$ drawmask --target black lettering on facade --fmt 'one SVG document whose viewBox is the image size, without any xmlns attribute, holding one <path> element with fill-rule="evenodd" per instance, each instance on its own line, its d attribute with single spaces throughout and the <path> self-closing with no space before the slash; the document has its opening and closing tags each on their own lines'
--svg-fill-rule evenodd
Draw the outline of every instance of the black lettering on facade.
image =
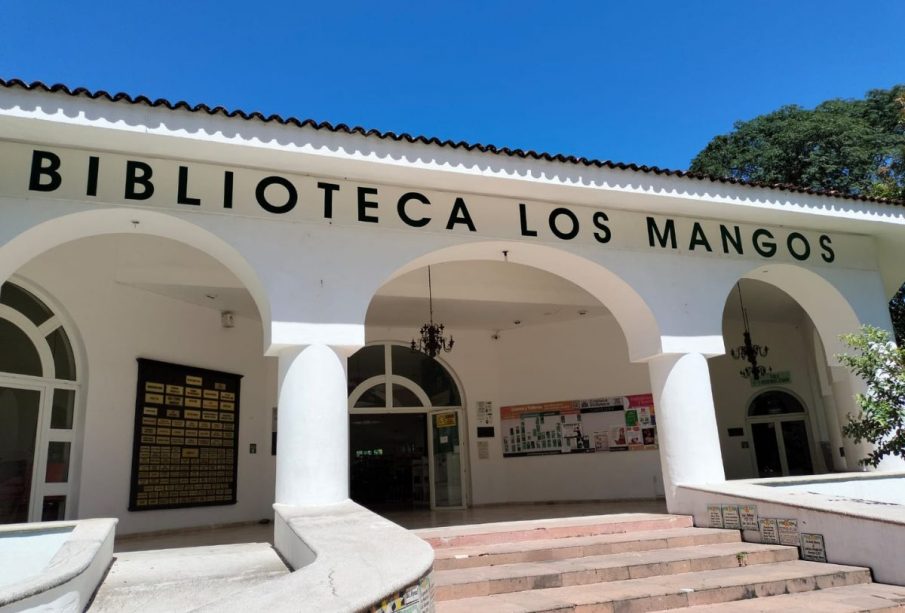
<svg viewBox="0 0 905 613">
<path fill-rule="evenodd" d="M 527 216 L 526 205 L 522 203 L 519 203 L 520 231 L 522 236 L 532 237 L 536 237 L 538 234 L 536 230 L 529 230 L 527 226 Z"/>
<path fill-rule="evenodd" d="M 674 219 L 666 219 L 664 233 L 660 232 L 655 219 L 651 217 L 646 217 L 649 241 L 649 245 L 653 248 L 656 244 L 665 249 L 668 241 L 672 249 L 677 249 L 677 244 Z"/>
<path fill-rule="evenodd" d="M 376 188 L 358 187 L 358 222 L 378 223 L 378 217 L 375 215 L 370 215 L 367 213 L 368 209 L 376 209 L 378 206 L 378 202 L 366 200 L 368 195 L 377 195 L 378 191 Z"/>
<path fill-rule="evenodd" d="M 601 211 L 596 211 L 592 218 L 594 226 L 602 232 L 594 232 L 594 236 L 597 241 L 604 244 L 609 242 L 612 236 L 611 231 L 605 223 L 609 221 L 607 215 Z"/>
<path fill-rule="evenodd" d="M 34 150 L 33 152 L 29 182 L 29 191 L 50 192 L 54 191 L 60 187 L 62 180 L 59 170 L 61 166 L 61 160 L 59 156 L 49 151 Z M 48 179 L 45 183 L 41 177 L 45 177 Z"/>
<path fill-rule="evenodd" d="M 177 198 L 177 203 L 180 204 L 196 206 L 200 206 L 201 202 L 199 198 L 188 196 L 188 167 L 184 166 L 179 166 L 178 173 Z"/>
<path fill-rule="evenodd" d="M 729 254 L 729 245 L 731 244 L 736 253 L 743 256 L 743 247 L 740 229 L 739 226 L 733 226 L 732 234 L 727 227 L 721 224 L 720 230 L 723 253 Z"/>
<path fill-rule="evenodd" d="M 689 250 L 692 251 L 698 246 L 703 246 L 708 252 L 712 252 L 712 249 L 701 225 L 699 222 L 694 222 L 692 233 L 689 245 Z"/>
<path fill-rule="evenodd" d="M 99 157 L 95 156 L 89 156 L 86 190 L 86 196 L 96 196 L 97 192 L 99 168 Z"/>
<path fill-rule="evenodd" d="M 412 227 L 421 227 L 425 226 L 431 221 L 430 217 L 413 218 L 406 212 L 406 206 L 410 201 L 414 200 L 424 205 L 429 205 L 431 204 L 427 197 L 417 192 L 407 192 L 400 197 L 397 204 L 397 209 L 400 219 L 406 224 Z"/>
<path fill-rule="evenodd" d="M 451 230 L 457 224 L 465 223 L 470 232 L 475 232 L 476 228 L 473 222 L 464 200 L 462 197 L 457 197 L 455 201 L 446 226 L 446 230 Z"/>
<path fill-rule="evenodd" d="M 258 203 L 265 211 L 276 214 L 283 214 L 292 210 L 296 205 L 298 201 L 298 196 L 296 188 L 288 179 L 278 176 L 268 176 L 258 182 L 255 192 L 256 198 Z M 273 185 L 277 185 L 282 187 L 286 192 L 286 200 L 284 204 L 280 205 L 273 204 L 267 199 L 266 190 Z"/>
<path fill-rule="evenodd" d="M 574 213 L 568 209 L 563 207 L 559 207 L 552 210 L 549 215 L 549 225 L 551 230 L 554 235 L 563 240 L 572 240 L 578 235 L 579 229 L 579 223 L 578 219 Z M 564 231 L 557 226 L 557 220 L 563 216 L 568 217 L 570 224 L 569 230 Z"/>
<path fill-rule="evenodd" d="M 759 228 L 753 232 L 752 239 L 755 251 L 762 256 L 767 258 L 772 257 L 776 254 L 777 250 L 776 243 L 771 241 L 774 237 L 772 233 L 767 229 Z M 770 240 L 765 241 L 761 241 L 762 236 Z"/>
<path fill-rule="evenodd" d="M 797 232 L 791 232 L 787 238 L 787 246 L 790 253 L 796 260 L 803 261 L 807 260 L 810 257 L 811 249 L 809 242 L 805 236 Z M 796 241 L 801 242 L 801 247 L 800 251 L 795 248 Z"/>
<path fill-rule="evenodd" d="M 835 259 L 835 253 L 831 246 L 831 238 L 826 235 L 821 235 L 819 238 L 819 242 L 822 250 L 821 257 L 824 261 L 828 263 L 832 263 Z"/>
<path fill-rule="evenodd" d="M 133 200 L 146 200 L 152 197 L 154 192 L 154 186 L 150 180 L 153 174 L 152 168 L 144 162 L 128 160 L 126 164 L 125 191 L 123 198 Z"/>
<path fill-rule="evenodd" d="M 340 190 L 340 186 L 336 184 L 324 182 L 318 182 L 317 187 L 324 191 L 324 219 L 332 219 L 333 213 L 333 193 Z"/>
<path fill-rule="evenodd" d="M 233 208 L 234 172 L 230 171 L 225 171 L 224 178 L 223 203 L 223 208 L 228 209 Z"/>
</svg>

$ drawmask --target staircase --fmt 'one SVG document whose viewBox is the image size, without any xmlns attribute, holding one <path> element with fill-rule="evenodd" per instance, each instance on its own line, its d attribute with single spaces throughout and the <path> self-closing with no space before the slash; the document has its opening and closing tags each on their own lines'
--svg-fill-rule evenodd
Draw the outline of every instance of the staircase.
<svg viewBox="0 0 905 613">
<path fill-rule="evenodd" d="M 643 612 L 685 608 L 695 611 L 819 611 L 827 613 L 905 609 L 905 587 L 872 583 L 870 569 L 857 567 L 801 561 L 796 548 L 742 542 L 738 531 L 692 527 L 691 517 L 673 515 L 625 514 L 615 515 L 511 522 L 419 530 L 415 533 L 433 546 L 436 554 L 433 577 L 437 613 L 488 611 L 496 613 L 535 612 Z"/>
</svg>

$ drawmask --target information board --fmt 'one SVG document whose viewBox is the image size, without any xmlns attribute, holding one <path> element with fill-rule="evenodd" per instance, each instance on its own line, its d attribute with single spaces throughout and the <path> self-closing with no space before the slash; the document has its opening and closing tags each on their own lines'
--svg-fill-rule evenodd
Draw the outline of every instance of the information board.
<svg viewBox="0 0 905 613">
<path fill-rule="evenodd" d="M 604 452 L 657 449 L 656 422 L 652 394 L 637 395 L 544 403 L 500 407 L 500 414 L 504 457 L 553 454 Z"/>
<path fill-rule="evenodd" d="M 236 503 L 236 486 L 240 387 L 241 375 L 233 374 L 139 358 L 129 511 L 135 511 L 232 504 Z"/>
</svg>

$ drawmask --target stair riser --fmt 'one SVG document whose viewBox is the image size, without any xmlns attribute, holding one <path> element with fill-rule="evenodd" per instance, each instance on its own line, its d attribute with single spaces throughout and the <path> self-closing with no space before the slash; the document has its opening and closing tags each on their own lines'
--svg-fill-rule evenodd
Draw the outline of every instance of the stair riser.
<svg viewBox="0 0 905 613">
<path fill-rule="evenodd" d="M 531 609 L 535 613 L 644 613 L 682 608 L 703 604 L 729 603 L 754 598 L 762 598 L 789 593 L 796 593 L 870 582 L 869 570 L 855 571 L 834 573 L 801 579 L 796 579 L 769 581 L 743 586 L 718 587 L 694 592 L 632 598 L 606 602 L 590 603 L 546 609 Z M 444 608 L 441 602 L 437 611 L 442 613 Z"/>
<path fill-rule="evenodd" d="M 671 538 L 596 544 L 571 547 L 564 547 L 518 552 L 472 556 L 465 558 L 439 558 L 435 560 L 434 570 L 447 570 L 529 562 L 538 562 L 592 556 L 701 545 L 736 542 L 740 542 L 740 534 L 734 531 Z"/>
<path fill-rule="evenodd" d="M 608 568 L 581 570 L 526 577 L 519 577 L 449 585 L 440 585 L 435 582 L 435 599 L 440 601 L 529 590 L 592 584 L 676 574 L 739 567 L 739 560 L 735 554 L 703 558 Z M 778 562 L 797 560 L 797 550 L 790 548 L 747 553 L 747 565 L 766 564 Z"/>
<path fill-rule="evenodd" d="M 510 531 L 423 538 L 435 549 L 464 546 L 480 545 L 533 540 L 629 533 L 629 532 L 692 527 L 692 517 L 670 517 L 666 518 L 625 522 L 569 526 L 559 526 Z"/>
</svg>

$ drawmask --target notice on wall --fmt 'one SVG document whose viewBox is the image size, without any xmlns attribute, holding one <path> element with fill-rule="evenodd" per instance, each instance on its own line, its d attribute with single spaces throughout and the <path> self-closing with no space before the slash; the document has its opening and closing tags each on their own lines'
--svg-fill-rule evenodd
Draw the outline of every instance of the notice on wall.
<svg viewBox="0 0 905 613">
<path fill-rule="evenodd" d="M 724 529 L 741 530 L 741 522 L 739 513 L 739 509 L 737 505 L 722 505 L 723 525 Z"/>
<path fill-rule="evenodd" d="M 501 407 L 500 414 L 504 457 L 513 457 L 535 455 L 642 450 L 657 448 L 655 415 L 652 394 L 555 402 Z"/>
<path fill-rule="evenodd" d="M 478 459 L 484 460 L 488 460 L 490 458 L 489 445 L 489 441 L 478 441 L 477 444 L 478 455 Z"/>
<path fill-rule="evenodd" d="M 756 505 L 739 505 L 738 509 L 741 522 L 741 528 L 744 530 L 759 530 L 758 518 Z"/>
<path fill-rule="evenodd" d="M 761 519 L 760 522 L 761 541 L 765 544 L 779 544 L 778 524 L 776 519 Z"/>
<path fill-rule="evenodd" d="M 826 563 L 827 561 L 824 538 L 822 534 L 801 533 L 801 557 L 803 560 Z"/>
<path fill-rule="evenodd" d="M 798 525 L 798 521 L 794 519 L 778 519 L 777 521 L 779 540 L 779 544 L 798 547 L 801 543 L 800 535 Z"/>
<path fill-rule="evenodd" d="M 489 401 L 478 401 L 476 408 L 477 422 L 476 426 L 478 438 L 495 438 L 493 402 Z"/>
<path fill-rule="evenodd" d="M 708 509 L 709 524 L 711 528 L 723 528 L 723 517 L 721 505 L 708 505 L 707 509 Z"/>
<path fill-rule="evenodd" d="M 136 511 L 230 504 L 236 503 L 236 484 L 240 385 L 241 375 L 232 374 L 138 358 L 138 381 L 129 510 Z"/>
</svg>

